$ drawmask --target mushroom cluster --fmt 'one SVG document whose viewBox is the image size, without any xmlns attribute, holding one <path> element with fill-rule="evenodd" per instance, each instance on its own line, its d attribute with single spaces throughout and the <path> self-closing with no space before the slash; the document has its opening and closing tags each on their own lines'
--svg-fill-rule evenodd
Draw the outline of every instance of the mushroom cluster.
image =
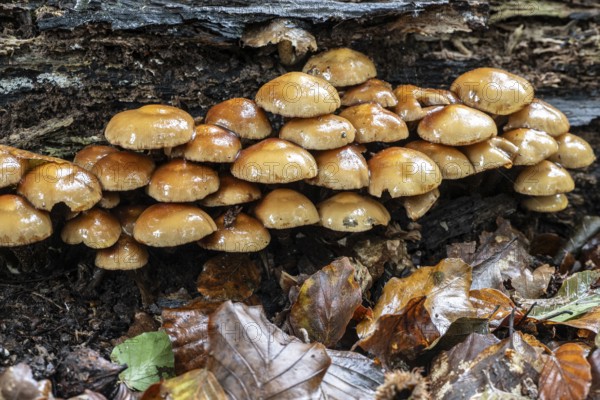
<svg viewBox="0 0 600 400">
<path fill-rule="evenodd" d="M 0 147 L 1 187 L 16 187 L 16 193 L 0 195 L 0 211 L 12 220 L 0 230 L 0 246 L 16 246 L 43 240 L 53 233 L 49 213 L 57 203 L 64 203 L 72 213 L 62 228 L 61 237 L 68 244 L 82 243 L 97 250 L 96 266 L 107 269 L 136 269 L 149 262 L 146 246 L 169 247 L 195 242 L 204 249 L 228 252 L 253 252 L 263 250 L 271 240 L 270 230 L 285 230 L 307 225 L 320 225 L 333 231 L 360 232 L 388 223 L 391 217 L 385 204 L 400 201 L 413 221 L 425 214 L 439 198 L 441 181 L 461 179 L 495 168 L 522 167 L 514 183 L 514 190 L 523 196 L 523 207 L 538 212 L 555 212 L 567 207 L 566 193 L 575 188 L 567 169 L 584 168 L 595 160 L 590 144 L 569 132 L 569 122 L 562 112 L 534 96 L 533 86 L 523 78 L 496 68 L 479 68 L 459 76 L 448 90 L 401 85 L 393 89 L 390 84 L 376 78 L 376 67 L 367 56 L 347 48 L 325 51 L 310 58 L 301 72 L 289 72 L 264 84 L 253 99 L 233 98 L 212 106 L 198 126 L 187 112 L 167 105 L 148 105 L 116 114 L 106 126 L 105 136 L 110 145 L 91 145 L 78 152 L 72 162 L 46 157 L 6 146 Z M 268 113 L 282 126 L 275 135 Z"/>
</svg>

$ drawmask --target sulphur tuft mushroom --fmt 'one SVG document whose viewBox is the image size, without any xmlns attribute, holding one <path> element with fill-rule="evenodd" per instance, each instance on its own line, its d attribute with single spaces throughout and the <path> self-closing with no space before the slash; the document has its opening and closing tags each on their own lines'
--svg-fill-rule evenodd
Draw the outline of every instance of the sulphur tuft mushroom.
<svg viewBox="0 0 600 400">
<path fill-rule="evenodd" d="M 259 187 L 254 183 L 235 178 L 228 173 L 223 173 L 219 175 L 219 188 L 216 192 L 209 195 L 200 201 L 200 204 L 207 207 L 217 207 L 241 204 L 251 202 L 260 199 L 262 195 Z"/>
<path fill-rule="evenodd" d="M 92 169 L 92 171 L 99 179 L 103 189 L 107 191 L 128 191 L 143 187 L 149 183 L 151 175 L 155 168 L 155 163 L 149 156 L 142 154 L 126 151 L 121 151 L 108 154 L 98 160 Z"/>
<path fill-rule="evenodd" d="M 439 197 L 440 196 L 440 192 L 438 188 L 436 188 L 428 192 L 420 195 L 407 197 L 403 199 L 403 205 L 406 211 L 407 215 L 411 220 L 415 221 L 420 218 L 428 212 L 433 206 Z"/>
<path fill-rule="evenodd" d="M 369 230 L 378 225 L 387 225 L 391 218 L 389 213 L 385 207 L 377 201 L 369 197 L 363 196 L 353 192 L 341 192 L 325 200 L 317 205 L 322 226 L 331 230 L 345 232 L 361 232 Z"/>
<path fill-rule="evenodd" d="M 319 220 L 319 215 L 317 210 L 313 203 L 304 195 L 294 190 L 283 188 L 272 190 L 255 206 L 254 213 L 257 218 L 266 228 L 273 229 L 287 229 L 302 226 L 316 224 Z"/>
<path fill-rule="evenodd" d="M 327 150 L 341 147 L 354 141 L 356 132 L 355 127 L 345 118 L 331 114 L 310 118 L 299 118 L 293 119 L 284 124 L 279 133 L 280 138 L 294 143 L 308 150 Z"/>
<path fill-rule="evenodd" d="M 555 138 L 558 145 L 558 149 L 553 155 L 549 157 L 549 160 L 559 163 L 566 168 L 573 169 L 584 168 L 592 164 L 596 158 L 592 148 L 589 143 L 580 137 L 569 133 L 566 133 Z"/>
<path fill-rule="evenodd" d="M 367 163 L 358 146 L 354 145 L 348 145 L 337 149 L 315 152 L 314 156 L 317 163 L 318 173 L 316 177 L 306 180 L 307 183 L 318 186 L 325 187 L 335 190 L 345 190 L 360 189 L 369 185 L 369 171 Z"/>
<path fill-rule="evenodd" d="M 9 247 L 26 245 L 46 239 L 52 234 L 52 223 L 48 212 L 36 209 L 24 198 L 20 196 L 11 194 L 0 195 L 0 228 L 0 247 Z"/>
<path fill-rule="evenodd" d="M 405 122 L 396 114 L 386 109 L 375 103 L 366 103 L 349 107 L 340 112 L 340 116 L 349 120 L 356 129 L 355 141 L 359 143 L 384 142 L 394 142 L 408 138 L 408 128 Z"/>
<path fill-rule="evenodd" d="M 369 79 L 369 80 L 357 86 L 347 89 L 341 99 L 342 106 L 351 106 L 371 102 L 376 103 L 385 108 L 395 107 L 398 103 L 398 100 L 393 92 L 389 83 L 378 79 Z"/>
<path fill-rule="evenodd" d="M 523 200 L 521 204 L 525 209 L 536 212 L 545 213 L 549 213 L 558 212 L 563 210 L 567 208 L 568 204 L 568 200 L 566 196 L 561 193 L 556 194 L 544 196 L 530 196 Z"/>
<path fill-rule="evenodd" d="M 91 171 L 94 166 L 97 162 L 99 160 L 108 154 L 120 151 L 116 148 L 111 146 L 101 145 L 89 145 L 78 151 L 74 156 L 73 163 L 89 171 Z"/>
<path fill-rule="evenodd" d="M 135 270 L 143 267 L 148 263 L 149 257 L 148 252 L 144 246 L 137 242 L 130 235 L 121 235 L 118 241 L 112 246 L 108 248 L 98 250 L 95 259 L 95 265 L 99 268 L 107 270 Z"/>
<path fill-rule="evenodd" d="M 503 129 L 510 130 L 518 128 L 528 128 L 546 132 L 549 135 L 555 137 L 569 132 L 570 125 L 566 115 L 556 108 L 549 104 L 539 99 L 534 99 L 532 102 L 520 110 L 509 115 L 507 124 Z"/>
<path fill-rule="evenodd" d="M 501 167 L 510 168 L 513 166 L 513 160 L 518 152 L 518 147 L 506 139 L 499 137 L 494 137 L 485 141 L 462 147 L 461 150 L 466 154 L 473 166 L 476 173 L 492 169 L 496 169 Z"/>
<path fill-rule="evenodd" d="M 231 218 L 228 213 L 224 213 L 215 220 L 217 230 L 210 235 L 199 241 L 199 245 L 204 249 L 228 252 L 257 252 L 267 247 L 271 239 L 269 232 L 260 221 L 243 213 L 240 213 Z"/>
<path fill-rule="evenodd" d="M 560 166 L 548 160 L 545 160 L 535 165 L 529 166 L 522 170 L 515 180 L 514 189 L 517 193 L 533 196 L 548 196 L 572 191 L 574 188 L 574 182 L 568 171 Z"/>
<path fill-rule="evenodd" d="M 94 208 L 83 212 L 74 218 L 67 221 L 61 232 L 61 238 L 65 243 L 74 245 L 82 243 L 91 248 L 96 249 L 101 249 L 110 247 L 116 243 L 121 234 L 121 225 L 116 217 L 105 211 Z"/>
<path fill-rule="evenodd" d="M 208 195 L 217 191 L 219 187 L 219 183 L 218 174 L 211 168 L 181 159 L 173 159 L 164 164 L 160 165 L 153 173 L 148 184 L 146 191 L 149 196 L 160 202 L 191 202 L 202 199 Z"/>
<path fill-rule="evenodd" d="M 434 161 L 441 170 L 442 178 L 450 180 L 462 179 L 475 173 L 475 170 L 471 162 L 466 155 L 454 147 L 440 144 L 432 143 L 422 140 L 418 140 L 409 143 L 404 147 L 418 151 L 426 155 Z"/>
<path fill-rule="evenodd" d="M 0 188 L 2 188 L 18 184 L 28 167 L 27 161 L 16 156 L 7 151 L 0 151 Z"/>
<path fill-rule="evenodd" d="M 215 125 L 205 124 L 201 124 L 195 127 L 194 138 L 189 142 L 183 145 L 167 149 L 168 155 L 173 158 L 180 157 L 190 161 L 220 163 L 229 163 L 234 161 L 242 147 L 240 139 L 235 134 L 224 128 Z"/>
<path fill-rule="evenodd" d="M 518 147 L 518 151 L 513 161 L 514 165 L 534 165 L 549 157 L 558 151 L 558 144 L 553 138 L 544 132 L 531 129 L 520 128 L 508 131 L 503 134 L 501 138 L 508 140 Z"/>
<path fill-rule="evenodd" d="M 265 113 L 254 101 L 244 98 L 232 98 L 217 104 L 210 108 L 207 113 L 204 122 L 208 124 L 216 125 L 227 129 L 233 132 L 240 137 L 246 139 L 263 139 L 270 135 L 272 130 L 271 125 Z"/>
<path fill-rule="evenodd" d="M 321 77 L 335 87 L 341 87 L 357 85 L 367 81 L 368 79 L 376 77 L 377 73 L 374 63 L 364 54 L 348 48 L 337 48 L 320 53 L 311 57 L 307 62 L 303 68 L 303 72 Z"/>
</svg>

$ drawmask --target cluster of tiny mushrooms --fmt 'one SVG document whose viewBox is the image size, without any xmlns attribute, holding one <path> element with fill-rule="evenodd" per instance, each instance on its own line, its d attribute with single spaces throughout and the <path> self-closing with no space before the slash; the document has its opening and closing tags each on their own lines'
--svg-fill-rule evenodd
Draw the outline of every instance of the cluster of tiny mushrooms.
<svg viewBox="0 0 600 400">
<path fill-rule="evenodd" d="M 253 99 L 234 98 L 212 106 L 198 126 L 188 112 L 166 105 L 148 105 L 116 114 L 105 128 L 105 138 L 113 146 L 91 145 L 80 150 L 71 162 L 6 146 L 0 147 L 0 186 L 11 193 L 0 195 L 0 246 L 20 246 L 43 240 L 53 234 L 50 212 L 56 204 L 64 203 L 70 211 L 61 233 L 62 240 L 72 245 L 82 243 L 97 250 L 95 265 L 105 269 L 136 269 L 149 262 L 145 246 L 170 247 L 195 242 L 205 249 L 228 252 L 253 252 L 263 250 L 271 240 L 269 229 L 278 230 L 317 224 L 334 231 L 361 232 L 389 222 L 391 216 L 381 200 L 383 195 L 388 203 L 399 197 L 410 219 L 416 220 L 430 209 L 438 199 L 441 180 L 456 180 L 494 168 L 523 166 L 514 183 L 514 190 L 523 196 L 522 207 L 537 212 L 556 212 L 568 206 L 565 193 L 574 190 L 574 182 L 567 169 L 585 168 L 595 160 L 592 149 L 585 140 L 569 132 L 569 123 L 563 112 L 535 97 L 531 83 L 516 75 L 496 68 L 479 68 L 460 75 L 447 90 L 401 85 L 393 89 L 389 83 L 376 79 L 376 66 L 366 55 L 343 47 L 311 56 L 301 72 L 289 72 L 264 84 Z M 287 185 L 298 180 L 333 190 L 333 195 L 316 205 L 305 195 Z M 284 117 L 278 137 L 274 137 L 267 112 Z M 140 187 L 149 197 L 140 202 L 118 203 Z M 243 203 L 251 203 L 252 216 L 239 210 Z M 375 141 L 382 150 L 370 152 L 366 146 Z M 166 161 L 156 166 L 159 157 Z"/>
</svg>

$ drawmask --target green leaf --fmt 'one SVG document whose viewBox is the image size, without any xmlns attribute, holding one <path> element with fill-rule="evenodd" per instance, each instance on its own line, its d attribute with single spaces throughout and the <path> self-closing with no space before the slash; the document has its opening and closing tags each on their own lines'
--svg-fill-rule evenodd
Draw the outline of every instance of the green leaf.
<svg viewBox="0 0 600 400">
<path fill-rule="evenodd" d="M 114 348 L 111 354 L 111 360 L 116 363 L 125 364 L 129 367 L 118 376 L 129 388 L 141 391 L 145 390 L 152 384 L 161 380 L 174 376 L 174 357 L 169 338 L 167 334 L 159 331 L 160 332 L 148 332 L 127 340 Z"/>
</svg>

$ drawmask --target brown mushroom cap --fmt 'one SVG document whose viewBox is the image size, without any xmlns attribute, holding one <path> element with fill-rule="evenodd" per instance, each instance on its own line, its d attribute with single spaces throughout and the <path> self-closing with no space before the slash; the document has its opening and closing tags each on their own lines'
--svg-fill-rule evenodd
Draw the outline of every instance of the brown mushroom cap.
<svg viewBox="0 0 600 400">
<path fill-rule="evenodd" d="M 233 133 L 216 125 L 202 124 L 195 127 L 195 136 L 191 141 L 183 145 L 171 149 L 169 156 L 174 158 L 181 157 L 187 160 L 199 162 L 229 163 L 234 161 L 242 147 L 240 139 Z"/>
<path fill-rule="evenodd" d="M 206 213 L 197 207 L 191 205 L 181 204 L 170 204 L 164 203 L 150 206 L 140 214 L 135 223 L 133 231 L 133 235 L 136 241 L 154 247 L 167 247 L 176 246 L 196 241 L 214 232 L 217 228 L 211 217 Z"/>
<path fill-rule="evenodd" d="M 417 88 L 414 94 L 416 98 L 422 106 L 434 106 L 456 104 L 461 103 L 460 99 L 458 98 L 450 91 L 442 89 L 424 88 Z"/>
<path fill-rule="evenodd" d="M 90 210 L 83 212 L 74 218 L 69 220 L 62 229 L 61 236 L 63 242 L 73 245 L 83 243 L 88 247 L 96 249 L 101 249 L 110 247 L 116 243 L 121 234 L 121 226 L 118 219 L 114 216 L 107 212 L 95 208 Z"/>
<path fill-rule="evenodd" d="M 211 168 L 193 163 L 182 159 L 173 159 L 164 164 L 160 165 L 154 172 L 146 189 L 147 194 L 156 200 L 162 202 L 191 202 L 201 199 L 218 190 L 219 186 L 218 174 Z"/>
<path fill-rule="evenodd" d="M 496 135 L 497 129 L 495 122 L 491 117 L 484 113 L 475 109 L 459 104 L 455 104 L 446 106 L 425 116 L 419 124 L 417 129 L 419 136 L 423 139 L 433 143 L 439 143 L 454 146 L 467 145 L 472 144 L 486 140 Z"/>
<path fill-rule="evenodd" d="M 568 205 L 568 199 L 564 194 L 560 193 L 552 195 L 544 196 L 534 196 L 528 197 L 521 202 L 522 206 L 527 209 L 531 211 L 538 212 L 543 212 L 547 213 L 552 212 L 558 212 L 566 209 Z"/>
<path fill-rule="evenodd" d="M 8 247 L 26 245 L 46 239 L 52 234 L 52 223 L 47 212 L 35 209 L 29 202 L 20 196 L 10 194 L 0 195 L 0 247 Z"/>
<path fill-rule="evenodd" d="M 434 161 L 441 170 L 442 178 L 452 180 L 461 179 L 475 173 L 475 169 L 465 154 L 453 147 L 440 144 L 432 143 L 423 140 L 419 140 L 408 143 L 405 147 L 418 151 L 426 155 Z"/>
<path fill-rule="evenodd" d="M 29 171 L 22 179 L 16 191 L 28 199 L 36 208 L 50 211 L 57 203 L 63 203 L 72 211 L 83 211 L 91 208 L 102 198 L 102 189 L 96 176 L 80 167 L 70 163 L 59 163 L 50 162 L 40 165 Z"/>
<path fill-rule="evenodd" d="M 517 177 L 514 184 L 514 190 L 518 193 L 534 196 L 548 196 L 556 194 L 569 192 L 574 189 L 574 182 L 567 170 L 548 160 L 544 160 L 538 164 L 526 167 Z"/>
<path fill-rule="evenodd" d="M 584 168 L 592 164 L 596 158 L 592 148 L 589 143 L 580 137 L 569 133 L 567 133 L 555 138 L 558 145 L 558 149 L 556 153 L 549 157 L 549 160 L 560 163 L 563 167 L 573 169 Z"/>
<path fill-rule="evenodd" d="M 385 108 L 394 107 L 399 103 L 391 88 L 389 83 L 376 79 L 369 79 L 369 80 L 358 86 L 348 89 L 341 98 L 341 104 L 344 106 L 351 106 L 371 102 L 376 103 Z"/>
<path fill-rule="evenodd" d="M 387 225 L 391 218 L 389 213 L 385 207 L 380 203 L 372 198 L 359 195 L 353 192 L 341 192 L 325 200 L 317 205 L 322 226 L 335 231 L 352 232 L 360 232 L 369 230 L 377 225 Z"/>
<path fill-rule="evenodd" d="M 262 139 L 267 137 L 271 134 L 272 128 L 270 123 L 265 113 L 254 101 L 244 98 L 233 98 L 217 104 L 210 108 L 207 113 L 204 122 L 206 124 L 216 125 L 227 129 L 233 132 L 242 138 L 249 139 Z"/>
<path fill-rule="evenodd" d="M 120 201 L 120 196 L 118 192 L 110 192 L 104 191 L 101 199 L 97 204 L 98 206 L 105 209 L 111 209 L 119 205 Z"/>
<path fill-rule="evenodd" d="M 558 144 L 553 138 L 544 132 L 531 129 L 520 128 L 514 129 L 504 133 L 501 137 L 511 142 L 518 147 L 517 155 L 513 161 L 514 165 L 534 165 L 547 158 L 558 151 Z"/>
<path fill-rule="evenodd" d="M 258 90 L 255 100 L 258 105 L 271 113 L 293 118 L 308 118 L 333 113 L 336 109 L 340 107 L 340 99 L 336 89 L 323 79 L 314 76 L 299 72 L 289 72 L 270 81 L 265 84 Z"/>
<path fill-rule="evenodd" d="M 507 115 L 522 109 L 533 100 L 534 96 L 533 86 L 526 79 L 503 70 L 494 68 L 478 68 L 460 75 L 451 85 L 450 90 L 455 93 L 467 105 L 492 114 Z"/>
<path fill-rule="evenodd" d="M 194 121 L 191 115 L 180 109 L 165 105 L 147 105 L 136 109 L 123 111 L 112 117 L 105 130 L 105 136 L 109 143 L 131 150 L 159 149 L 166 147 L 172 147 L 186 143 L 192 139 L 194 128 Z"/>
<path fill-rule="evenodd" d="M 316 162 L 310 153 L 302 148 L 290 142 L 281 139 L 269 138 L 253 145 L 241 151 L 238 157 L 231 167 L 231 171 L 232 175 L 240 179 L 252 182 L 267 183 L 286 183 L 311 178 L 317 175 L 317 167 Z"/>
<path fill-rule="evenodd" d="M 336 87 L 340 87 L 356 85 L 360 84 L 377 75 L 376 67 L 372 61 L 365 55 L 357 51 L 347 48 L 337 48 L 314 55 L 307 62 L 303 68 L 303 72 L 312 74 L 321 77 Z"/>
<path fill-rule="evenodd" d="M 0 151 L 0 188 L 2 188 L 17 184 L 25 173 L 28 167 L 28 163 L 27 160 L 22 159 L 8 152 Z"/>
<path fill-rule="evenodd" d="M 411 85 L 399 85 L 393 92 L 398 102 L 394 110 L 404 121 L 411 122 L 420 120 L 425 117 L 425 113 L 416 97 L 416 91 L 420 90 L 417 86 Z"/>
<path fill-rule="evenodd" d="M 201 200 L 200 204 L 207 207 L 213 207 L 226 206 L 247 203 L 261 198 L 261 192 L 258 186 L 253 183 L 238 179 L 227 173 L 225 174 L 220 174 L 219 179 L 220 183 L 219 188 L 216 192 L 208 196 Z"/>
<path fill-rule="evenodd" d="M 396 147 L 390 147 L 375 154 L 368 162 L 371 177 L 369 187 L 369 194 L 380 198 L 386 189 L 392 198 L 403 196 L 413 196 L 422 194 L 430 191 L 437 187 L 441 184 L 442 178 L 441 172 L 436 163 L 424 154 L 418 151 L 406 148 Z"/>
<path fill-rule="evenodd" d="M 379 104 L 373 103 L 365 103 L 344 109 L 339 115 L 349 120 L 356 129 L 355 141 L 359 143 L 382 142 L 393 142 L 408 138 L 408 129 L 405 122 L 396 114 L 383 108 Z"/>
<path fill-rule="evenodd" d="M 96 254 L 95 261 L 95 265 L 99 268 L 109 270 L 132 270 L 140 268 L 144 266 L 148 263 L 149 256 L 145 247 L 137 242 L 131 237 L 127 235 L 122 235 L 117 242 L 111 247 L 99 250 Z"/>
<path fill-rule="evenodd" d="M 137 204 L 135 205 L 126 205 L 117 207 L 114 211 L 114 215 L 115 214 L 119 220 L 122 228 L 123 233 L 133 237 L 133 230 L 136 222 L 138 218 L 147 207 L 146 205 Z"/>
<path fill-rule="evenodd" d="M 403 204 L 405 208 L 407 214 L 410 219 L 414 221 L 418 219 L 427 213 L 433 206 L 439 197 L 440 196 L 440 192 L 438 188 L 436 188 L 431 191 L 420 195 L 407 197 L 403 199 Z"/>
<path fill-rule="evenodd" d="M 98 178 L 102 184 L 102 188 L 107 191 L 124 191 L 133 190 L 147 185 L 154 170 L 155 166 L 154 162 L 149 156 L 142 154 L 125 151 L 108 154 L 96 162 L 92 171 Z"/>
<path fill-rule="evenodd" d="M 76 153 L 74 158 L 73 163 L 89 171 L 91 171 L 96 162 L 108 154 L 120 151 L 116 148 L 111 146 L 99 145 L 89 145 L 80 150 Z"/>
<path fill-rule="evenodd" d="M 296 191 L 289 189 L 282 188 L 271 191 L 255 206 L 254 213 L 257 218 L 266 228 L 275 229 L 286 229 L 301 226 L 314 224 L 319 221 L 319 215 L 315 206 L 307 197 Z"/>
<path fill-rule="evenodd" d="M 341 147 L 354 141 L 356 130 L 352 124 L 346 119 L 340 116 L 330 114 L 311 118 L 299 118 L 293 119 L 284 124 L 279 133 L 279 138 L 295 143 L 304 148 L 310 150 L 326 150 Z"/>
<path fill-rule="evenodd" d="M 271 236 L 266 228 L 257 220 L 243 213 L 239 213 L 232 222 L 225 225 L 225 213 L 215 220 L 218 229 L 212 234 L 199 241 L 199 245 L 204 249 L 228 252 L 256 252 L 262 250 L 269 244 Z"/>
<path fill-rule="evenodd" d="M 511 168 L 513 164 L 513 160 L 518 152 L 518 147 L 511 142 L 501 137 L 494 137 L 484 141 L 460 148 L 471 161 L 476 173 L 487 170 L 501 168 L 499 167 Z"/>
<path fill-rule="evenodd" d="M 305 180 L 306 182 L 313 185 L 325 187 L 336 190 L 344 190 L 359 189 L 368 186 L 369 182 L 369 171 L 367 163 L 360 150 L 356 145 L 349 145 L 336 149 L 317 152 L 314 156 L 317 163 L 318 175 L 314 178 Z"/>
<path fill-rule="evenodd" d="M 0 145 L 0 153 L 8 153 L 17 158 L 21 160 L 27 160 L 27 168 L 33 168 L 39 165 L 49 162 L 61 164 L 64 163 L 70 163 L 63 159 L 58 158 L 50 156 L 43 155 L 35 153 L 25 150 L 5 145 Z"/>
<path fill-rule="evenodd" d="M 554 137 L 561 135 L 569 131 L 570 125 L 566 115 L 556 108 L 549 104 L 539 99 L 534 99 L 531 103 L 520 110 L 511 114 L 504 129 L 509 130 L 520 128 L 528 128 L 543 131 Z"/>
</svg>

